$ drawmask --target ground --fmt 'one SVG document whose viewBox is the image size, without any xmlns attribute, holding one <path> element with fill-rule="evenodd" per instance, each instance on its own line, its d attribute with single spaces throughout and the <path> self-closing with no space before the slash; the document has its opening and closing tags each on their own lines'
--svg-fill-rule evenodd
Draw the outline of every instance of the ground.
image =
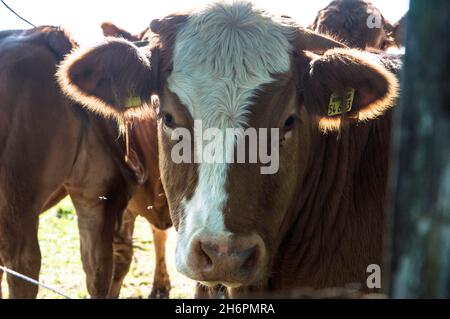
<svg viewBox="0 0 450 319">
<path fill-rule="evenodd" d="M 43 214 L 40 219 L 39 234 L 39 239 L 42 255 L 42 265 L 40 278 L 41 282 L 73 298 L 88 298 L 85 281 L 85 276 L 82 268 L 80 256 L 79 238 L 77 226 L 77 219 L 70 199 L 66 198 L 56 206 Z M 130 271 L 126 278 L 121 291 L 121 298 L 146 298 L 150 293 L 152 286 L 154 270 L 154 250 L 150 226 L 147 221 L 138 217 L 134 237 L 134 256 Z M 193 298 L 194 282 L 176 272 L 174 265 L 175 232 L 172 228 L 169 233 L 167 252 L 167 259 L 169 272 L 172 285 L 170 298 Z M 62 298 L 53 292 L 40 288 L 38 298 Z M 4 296 L 7 297 L 7 287 L 5 277 L 2 284 Z"/>
</svg>

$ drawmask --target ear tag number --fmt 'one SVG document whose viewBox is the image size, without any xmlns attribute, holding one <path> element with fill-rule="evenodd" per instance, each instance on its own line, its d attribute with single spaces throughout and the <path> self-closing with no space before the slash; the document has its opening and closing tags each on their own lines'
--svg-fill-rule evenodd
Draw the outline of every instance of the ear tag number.
<svg viewBox="0 0 450 319">
<path fill-rule="evenodd" d="M 344 101 L 346 113 L 352 110 L 355 93 L 355 89 L 351 88 L 345 92 L 344 100 L 343 98 L 342 100 L 342 96 L 337 93 L 333 93 L 330 98 L 330 100 L 328 108 L 328 116 L 332 116 L 341 115 L 342 113 L 342 102 Z"/>
</svg>

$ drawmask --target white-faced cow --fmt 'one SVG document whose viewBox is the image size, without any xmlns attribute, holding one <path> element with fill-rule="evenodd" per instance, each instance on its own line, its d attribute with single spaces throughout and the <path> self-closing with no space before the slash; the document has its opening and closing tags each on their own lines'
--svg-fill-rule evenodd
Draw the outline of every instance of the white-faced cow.
<svg viewBox="0 0 450 319">
<path fill-rule="evenodd" d="M 115 40 L 69 55 L 58 72 L 60 84 L 66 93 L 89 109 L 100 114 L 122 118 L 138 111 L 126 109 L 126 100 L 139 98 L 144 101 L 156 94 L 160 99 L 158 130 L 161 175 L 173 222 L 178 232 L 176 254 L 176 268 L 190 278 L 209 286 L 220 284 L 227 286 L 232 296 L 259 291 L 285 291 L 302 286 L 317 288 L 339 286 L 355 282 L 366 283 L 368 265 L 382 263 L 385 188 L 387 179 L 391 108 L 397 96 L 398 82 L 395 76 L 385 68 L 379 56 L 347 48 L 332 39 L 299 27 L 290 20 L 277 18 L 247 2 L 235 2 L 231 4 L 218 3 L 184 15 L 176 14 L 153 22 L 151 28 L 157 35 L 149 46 L 141 49 L 124 40 Z M 261 155 L 252 163 L 250 136 L 245 136 L 248 129 L 275 133 L 260 137 L 258 151 L 280 161 L 276 172 L 265 172 L 269 164 Z M 180 145 L 191 145 L 192 152 L 179 153 L 183 160 L 173 157 Z M 219 139 L 229 129 L 238 130 L 232 139 Z M 242 147 L 245 151 L 244 161 L 236 161 L 236 154 Z M 213 160 L 201 160 L 213 154 Z"/>
<path fill-rule="evenodd" d="M 157 263 L 152 296 L 163 297 L 168 295 L 170 285 L 165 264 L 165 246 L 166 234 L 161 230 L 171 226 L 167 203 L 159 177 L 156 118 L 150 113 L 146 119 L 130 119 L 128 148 L 119 132 L 116 121 L 97 116 L 68 100 L 60 91 L 55 76 L 57 64 L 78 45 L 64 30 L 53 27 L 40 27 L 30 30 L 0 31 L 0 264 L 31 277 L 37 279 L 39 274 L 41 258 L 37 237 L 39 214 L 54 205 L 68 193 L 76 208 L 80 233 L 82 262 L 86 275 L 88 290 L 93 298 L 118 297 L 122 281 L 130 266 L 132 254 L 132 237 L 134 220 L 139 213 L 153 224 Z M 34 298 L 39 288 L 13 276 L 8 276 L 10 298 Z M 113 251 L 115 264 L 113 270 Z M 122 212 L 128 209 L 122 218 Z"/>
</svg>

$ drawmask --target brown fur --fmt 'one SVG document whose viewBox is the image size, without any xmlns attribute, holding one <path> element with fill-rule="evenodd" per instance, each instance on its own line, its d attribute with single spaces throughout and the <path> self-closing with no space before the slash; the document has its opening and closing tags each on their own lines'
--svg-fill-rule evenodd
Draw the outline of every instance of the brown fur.
<svg viewBox="0 0 450 319">
<path fill-rule="evenodd" d="M 357 91 L 352 109 L 346 116 L 348 120 L 353 120 L 359 122 L 372 120 L 384 114 L 388 108 L 392 107 L 398 94 L 398 86 L 395 75 L 385 69 L 383 65 L 378 65 L 365 61 L 370 61 L 371 56 L 363 52 L 337 49 L 327 51 L 322 57 L 316 59 L 313 68 L 314 71 L 304 91 L 313 93 L 305 95 L 305 105 L 310 105 L 315 109 L 308 109 L 309 112 L 318 116 L 320 129 L 325 133 L 333 131 L 336 132 L 340 129 L 342 120 L 341 117 L 328 117 L 327 112 L 329 101 L 329 97 L 334 92 L 345 92 L 345 89 L 350 88 L 361 87 L 361 90 Z M 374 69 L 376 70 L 376 76 L 372 74 Z M 329 72 L 334 69 L 338 72 Z M 388 79 L 388 81 L 383 81 L 383 79 Z"/>
<path fill-rule="evenodd" d="M 109 22 L 105 22 L 101 24 L 101 26 L 102 30 L 105 37 L 109 37 L 120 38 L 126 39 L 130 41 L 140 41 L 141 38 L 140 35 L 133 35 L 129 32 L 116 26 L 115 24 Z"/>
<path fill-rule="evenodd" d="M 103 22 L 101 25 L 102 30 L 105 37 L 121 38 L 134 42 L 149 40 L 152 36 L 149 28 L 148 27 L 146 28 L 138 34 L 134 35 L 110 22 Z"/>
<path fill-rule="evenodd" d="M 358 283 L 364 286 L 367 277 L 366 268 L 369 264 L 381 264 L 382 252 L 382 239 L 384 220 L 384 204 L 388 167 L 391 115 L 388 110 L 377 120 L 372 119 L 366 123 L 354 122 L 342 127 L 339 133 L 322 134 L 313 129 L 308 160 L 303 169 L 306 173 L 303 178 L 297 181 L 295 196 L 281 225 L 274 262 L 272 270 L 273 274 L 268 283 L 269 290 L 284 291 L 300 286 L 317 288 L 340 287 L 350 283 Z M 309 98 L 305 97 L 304 107 L 308 110 Z M 305 90 L 305 96 L 315 91 Z M 348 75 L 336 69 L 336 73 Z"/>
<path fill-rule="evenodd" d="M 129 213 L 141 214 L 158 227 L 164 229 L 171 225 L 159 178 L 155 118 L 135 122 L 130 130 L 133 159 L 144 172 L 137 172 L 125 163 L 125 143 L 115 121 L 105 119 L 84 111 L 77 105 L 67 100 L 60 92 L 55 79 L 56 65 L 77 45 L 64 30 L 52 27 L 40 27 L 32 30 L 4 32 L 0 34 L 0 155 L 0 258 L 6 266 L 36 279 L 39 275 L 40 255 L 37 239 L 38 215 L 55 204 L 66 195 L 70 195 L 77 211 L 80 231 L 83 267 L 86 272 L 88 289 L 92 297 L 112 297 L 110 290 L 113 268 L 113 237 L 115 237 L 115 250 L 120 244 L 120 229 L 114 229 L 127 221 L 119 222 L 127 204 Z M 36 287 L 14 277 L 8 276 L 11 298 L 34 298 L 38 292 Z M 161 290 L 168 294 L 168 280 L 165 266 L 159 263 L 158 279 L 154 284 L 154 292 Z M 121 283 L 126 272 L 120 272 L 119 260 L 116 260 L 115 278 Z M 156 235 L 155 244 L 160 252 L 165 240 L 164 236 Z M 138 184 L 138 175 L 146 176 L 143 186 Z M 111 289 L 118 294 L 120 286 L 115 285 Z"/>
<path fill-rule="evenodd" d="M 108 116 L 120 109 L 125 114 L 127 110 L 125 106 L 127 99 L 134 97 L 138 97 L 144 102 L 150 100 L 152 82 L 147 80 L 152 78 L 151 67 L 149 58 L 139 51 L 135 50 L 134 45 L 124 40 L 116 39 L 99 46 L 95 52 L 90 49 L 77 51 L 73 54 L 60 65 L 59 72 L 66 74 L 70 74 L 70 77 L 65 77 L 59 76 L 60 83 L 66 94 L 74 97 L 84 105 L 92 106 L 96 104 L 96 111 L 101 114 Z M 105 62 L 102 47 L 106 50 L 114 49 L 115 53 L 108 56 L 109 60 Z M 116 66 L 116 69 L 113 71 L 101 65 L 95 68 L 90 68 L 97 63 Z M 132 66 L 137 65 L 142 66 L 141 62 L 146 64 L 147 68 L 137 68 L 133 69 Z M 89 81 L 85 80 L 89 75 Z M 135 80 L 140 78 L 140 82 Z M 112 105 L 115 107 L 108 107 Z"/>
</svg>

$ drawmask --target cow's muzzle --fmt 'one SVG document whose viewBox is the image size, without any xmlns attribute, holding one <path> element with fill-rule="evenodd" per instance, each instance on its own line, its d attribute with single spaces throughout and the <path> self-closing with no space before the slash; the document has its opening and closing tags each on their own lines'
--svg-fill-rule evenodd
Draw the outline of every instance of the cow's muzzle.
<svg viewBox="0 0 450 319">
<path fill-rule="evenodd" d="M 259 279 L 262 274 L 266 260 L 266 253 L 265 246 L 261 237 L 255 234 L 250 236 L 239 236 L 228 234 L 220 234 L 208 235 L 200 233 L 193 238 L 187 248 L 187 253 L 185 262 L 181 263 L 177 263 L 179 271 L 189 277 L 206 285 L 211 286 L 218 284 L 222 284 L 229 287 L 236 287 L 249 284 Z"/>
</svg>

